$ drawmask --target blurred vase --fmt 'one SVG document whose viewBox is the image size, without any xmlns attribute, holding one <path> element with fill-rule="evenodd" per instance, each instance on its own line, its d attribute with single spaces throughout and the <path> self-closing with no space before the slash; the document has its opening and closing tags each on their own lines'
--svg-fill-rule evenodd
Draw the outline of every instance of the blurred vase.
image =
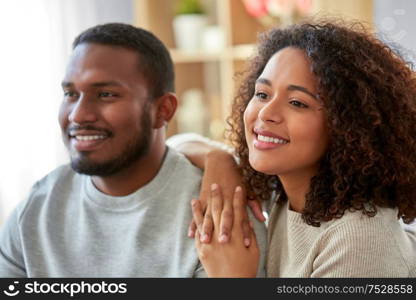
<svg viewBox="0 0 416 300">
<path fill-rule="evenodd" d="M 205 110 L 202 91 L 198 89 L 191 89 L 184 92 L 181 98 L 181 102 L 177 112 L 177 116 L 178 132 L 193 132 L 198 133 L 202 135 L 206 135 L 206 120 L 207 116 Z"/>
<path fill-rule="evenodd" d="M 207 24 L 207 16 L 203 14 L 185 14 L 183 15 L 177 15 L 173 20 L 173 26 L 176 48 L 185 51 L 196 51 L 201 49 L 201 45 L 202 41 L 201 39 L 203 30 Z"/>
</svg>

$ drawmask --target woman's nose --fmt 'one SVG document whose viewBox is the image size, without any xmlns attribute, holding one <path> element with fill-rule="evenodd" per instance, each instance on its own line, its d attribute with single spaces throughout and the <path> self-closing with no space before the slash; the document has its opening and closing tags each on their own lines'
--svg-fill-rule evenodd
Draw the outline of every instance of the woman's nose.
<svg viewBox="0 0 416 300">
<path fill-rule="evenodd" d="M 259 112 L 259 118 L 264 122 L 269 122 L 278 123 L 282 122 L 283 118 L 283 112 L 281 102 L 280 100 L 276 98 L 269 101 L 262 106 Z"/>
</svg>

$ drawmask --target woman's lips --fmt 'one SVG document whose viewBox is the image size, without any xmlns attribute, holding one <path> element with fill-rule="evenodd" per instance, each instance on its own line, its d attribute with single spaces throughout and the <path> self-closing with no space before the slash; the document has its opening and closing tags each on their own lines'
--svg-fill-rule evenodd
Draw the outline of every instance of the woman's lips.
<svg viewBox="0 0 416 300">
<path fill-rule="evenodd" d="M 268 142 L 260 141 L 256 138 L 255 138 L 253 143 L 255 148 L 261 150 L 275 149 L 278 148 L 282 147 L 287 144 L 279 144 L 271 142 Z"/>
<path fill-rule="evenodd" d="M 266 135 L 263 130 L 263 134 L 259 134 L 257 133 L 261 131 L 258 131 L 254 133 L 254 142 L 253 140 L 254 147 L 260 150 L 265 150 L 278 148 L 283 146 L 289 143 L 289 141 L 274 134 L 272 136 L 270 133 Z"/>
</svg>

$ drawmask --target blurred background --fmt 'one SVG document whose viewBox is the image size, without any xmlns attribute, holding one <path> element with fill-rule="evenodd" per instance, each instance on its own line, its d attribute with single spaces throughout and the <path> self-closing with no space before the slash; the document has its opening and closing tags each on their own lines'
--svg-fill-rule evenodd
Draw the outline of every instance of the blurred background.
<svg viewBox="0 0 416 300">
<path fill-rule="evenodd" d="M 286 26 L 311 15 L 333 15 L 363 21 L 386 41 L 402 45 L 408 60 L 414 61 L 416 47 L 416 35 L 412 30 L 416 25 L 416 1 L 408 0 L 21 0 L 0 0 L 0 84 L 1 90 L 0 127 L 3 131 L 0 152 L 0 225 L 18 202 L 25 198 L 34 182 L 61 164 L 69 162 L 62 143 L 57 118 L 58 111 L 62 96 L 60 85 L 67 59 L 70 54 L 72 40 L 83 30 L 94 25 L 109 22 L 125 22 L 146 28 L 156 34 L 169 48 L 175 64 L 176 78 L 176 88 L 180 103 L 175 119 L 169 125 L 168 136 L 179 132 L 196 132 L 217 140 L 222 140 L 226 117 L 230 111 L 230 104 L 239 80 L 237 74 L 244 69 L 245 64 L 253 52 L 257 34 L 273 26 Z"/>
</svg>

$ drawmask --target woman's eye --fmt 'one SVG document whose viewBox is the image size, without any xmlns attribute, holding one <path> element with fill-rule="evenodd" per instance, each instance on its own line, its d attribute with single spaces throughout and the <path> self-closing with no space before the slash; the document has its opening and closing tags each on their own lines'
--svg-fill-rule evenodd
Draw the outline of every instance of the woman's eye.
<svg viewBox="0 0 416 300">
<path fill-rule="evenodd" d="M 308 108 L 308 105 L 305 104 L 297 100 L 291 100 L 289 103 L 294 106 L 301 108 Z"/>
<path fill-rule="evenodd" d="M 267 99 L 267 97 L 268 97 L 266 93 L 260 92 L 255 92 L 255 97 L 258 98 L 262 99 L 263 100 Z"/>
</svg>

